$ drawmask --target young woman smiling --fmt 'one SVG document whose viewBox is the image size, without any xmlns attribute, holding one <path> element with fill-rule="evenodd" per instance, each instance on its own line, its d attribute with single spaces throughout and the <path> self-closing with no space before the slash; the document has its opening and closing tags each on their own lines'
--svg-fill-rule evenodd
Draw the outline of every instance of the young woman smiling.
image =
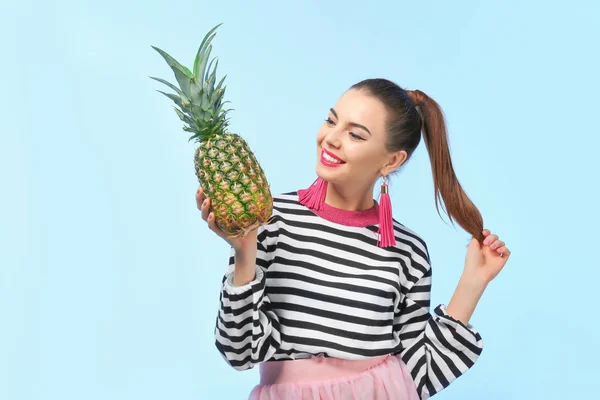
<svg viewBox="0 0 600 400">
<path fill-rule="evenodd" d="M 196 200 L 208 227 L 232 246 L 228 270 L 224 277 L 215 332 L 217 348 L 232 367 L 242 371 L 260 365 L 260 381 L 249 396 L 256 399 L 425 399 L 440 391 L 473 366 L 482 350 L 482 338 L 469 321 L 486 286 L 502 270 L 511 253 L 502 240 L 483 227 L 483 219 L 462 188 L 453 170 L 443 114 L 438 104 L 422 92 L 406 90 L 386 79 L 369 79 L 353 85 L 335 104 L 317 134 L 317 179 L 309 188 L 275 196 L 272 221 L 242 238 L 230 239 L 216 227 L 213 215 L 209 213 L 210 201 L 198 190 Z M 387 184 L 388 177 L 410 159 L 422 136 L 430 156 L 437 208 L 442 199 L 447 214 L 472 236 L 466 254 L 463 272 L 450 301 L 431 310 L 430 297 L 432 270 L 426 243 L 419 235 L 392 217 Z M 380 202 L 374 200 L 374 188 L 379 178 L 383 178 Z"/>
</svg>

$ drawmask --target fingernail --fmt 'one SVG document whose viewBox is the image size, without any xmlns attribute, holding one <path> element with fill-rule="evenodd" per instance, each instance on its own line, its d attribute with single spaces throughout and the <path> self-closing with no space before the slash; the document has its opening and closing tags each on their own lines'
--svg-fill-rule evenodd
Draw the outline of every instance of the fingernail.
<svg viewBox="0 0 600 400">
<path fill-rule="evenodd" d="M 205 199 L 202 204 L 202 206 L 205 206 L 207 202 Z"/>
</svg>

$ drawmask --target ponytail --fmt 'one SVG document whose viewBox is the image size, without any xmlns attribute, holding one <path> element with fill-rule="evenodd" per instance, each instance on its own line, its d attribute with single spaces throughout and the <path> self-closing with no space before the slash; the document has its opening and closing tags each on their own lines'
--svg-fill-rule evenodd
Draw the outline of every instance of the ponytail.
<svg viewBox="0 0 600 400">
<path fill-rule="evenodd" d="M 420 90 L 406 90 L 387 79 L 377 78 L 360 81 L 353 85 L 350 89 L 365 90 L 384 104 L 388 111 L 388 116 L 386 121 L 387 137 L 386 147 L 388 151 L 393 152 L 403 150 L 407 152 L 407 162 L 420 142 L 422 133 L 430 158 L 433 176 L 436 208 L 440 217 L 439 204 L 441 199 L 452 224 L 455 220 L 466 231 L 483 243 L 483 220 L 479 211 L 464 191 L 457 178 L 452 165 L 445 122 L 443 112 L 437 103 Z"/>
<path fill-rule="evenodd" d="M 483 219 L 480 212 L 464 191 L 455 173 L 452 163 L 444 117 L 442 110 L 437 103 L 420 90 L 407 91 L 419 112 L 422 123 L 421 129 L 427 150 L 429 154 L 433 176 L 436 208 L 440 217 L 439 204 L 440 199 L 444 201 L 445 211 L 451 222 L 456 221 L 466 231 L 482 243 L 484 238 L 482 233 L 483 229 Z"/>
</svg>

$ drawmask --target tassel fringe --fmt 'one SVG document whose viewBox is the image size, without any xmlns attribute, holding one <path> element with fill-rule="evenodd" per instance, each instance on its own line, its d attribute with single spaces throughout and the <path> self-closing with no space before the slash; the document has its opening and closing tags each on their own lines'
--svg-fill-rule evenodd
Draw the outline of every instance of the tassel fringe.
<svg viewBox="0 0 600 400">
<path fill-rule="evenodd" d="M 319 177 L 313 183 L 307 190 L 303 192 L 299 199 L 302 204 L 309 208 L 317 211 L 322 210 L 327 190 L 327 181 L 326 181 Z"/>
<path fill-rule="evenodd" d="M 396 243 L 393 224 L 391 200 L 388 191 L 388 186 L 385 180 L 382 186 L 381 191 L 379 213 L 379 235 L 378 246 L 383 247 L 394 246 Z"/>
</svg>

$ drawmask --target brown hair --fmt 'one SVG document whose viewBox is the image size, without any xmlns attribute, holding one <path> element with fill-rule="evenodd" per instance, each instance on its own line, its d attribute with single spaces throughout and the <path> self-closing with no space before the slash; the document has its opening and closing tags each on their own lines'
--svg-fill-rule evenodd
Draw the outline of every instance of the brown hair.
<svg viewBox="0 0 600 400">
<path fill-rule="evenodd" d="M 452 224 L 454 220 L 481 243 L 484 238 L 482 233 L 483 227 L 483 219 L 480 212 L 464 191 L 454 172 L 448 141 L 446 125 L 443 112 L 437 102 L 419 90 L 405 90 L 393 82 L 385 79 L 366 79 L 354 85 L 349 89 L 364 90 L 382 102 L 388 111 L 388 119 L 386 124 L 388 133 L 388 139 L 386 144 L 388 151 L 393 152 L 403 150 L 407 152 L 407 162 L 419 144 L 422 132 L 427 150 L 429 154 L 433 176 L 436 208 L 441 219 L 439 208 L 439 199 L 443 200 L 444 208 Z"/>
</svg>

